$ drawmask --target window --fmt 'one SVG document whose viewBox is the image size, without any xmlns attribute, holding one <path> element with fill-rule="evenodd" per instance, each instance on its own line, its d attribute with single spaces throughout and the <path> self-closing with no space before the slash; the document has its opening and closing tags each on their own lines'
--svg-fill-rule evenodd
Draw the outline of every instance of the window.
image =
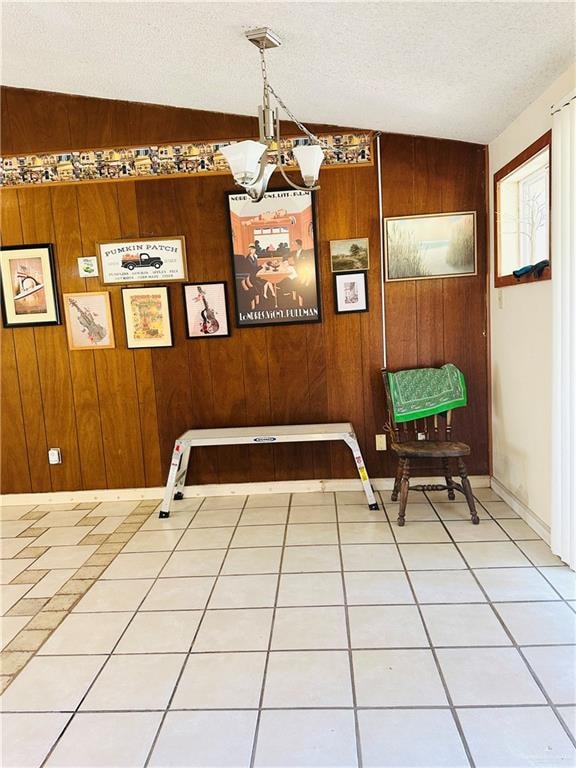
<svg viewBox="0 0 576 768">
<path fill-rule="evenodd" d="M 499 287 L 533 279 L 535 274 L 529 270 L 520 278 L 514 276 L 512 272 L 550 260 L 550 136 L 548 132 L 494 175 L 495 222 L 495 286 Z M 546 278 L 550 278 L 550 269 L 546 268 L 540 275 Z"/>
</svg>

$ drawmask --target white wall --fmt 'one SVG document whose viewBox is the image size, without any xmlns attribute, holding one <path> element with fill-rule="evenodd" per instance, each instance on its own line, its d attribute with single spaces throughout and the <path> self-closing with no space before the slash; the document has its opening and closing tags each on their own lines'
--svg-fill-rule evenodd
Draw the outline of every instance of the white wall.
<svg viewBox="0 0 576 768">
<path fill-rule="evenodd" d="M 552 339 L 552 281 L 528 283 L 495 289 L 493 274 L 493 174 L 551 128 L 550 106 L 574 89 L 576 82 L 576 66 L 572 66 L 556 81 L 489 145 L 489 174 L 492 269 L 490 285 L 491 314 L 492 424 L 493 476 L 547 527 L 551 524 L 550 489 L 552 478 L 551 455 Z"/>
</svg>

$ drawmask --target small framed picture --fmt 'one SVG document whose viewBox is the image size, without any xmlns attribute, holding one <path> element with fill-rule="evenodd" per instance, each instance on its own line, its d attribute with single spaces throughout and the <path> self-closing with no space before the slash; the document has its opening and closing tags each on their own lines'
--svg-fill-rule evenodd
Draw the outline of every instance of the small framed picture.
<svg viewBox="0 0 576 768">
<path fill-rule="evenodd" d="M 208 282 L 183 285 L 187 327 L 187 337 L 191 339 L 209 337 L 226 337 L 230 335 L 229 323 L 227 309 L 227 290 L 225 282 Z"/>
<path fill-rule="evenodd" d="M 96 243 L 101 265 L 102 282 L 109 284 L 176 282 L 185 282 L 187 278 L 187 270 L 185 241 L 183 236 L 175 236 L 160 238 L 150 238 L 134 240 L 124 240 Z"/>
<path fill-rule="evenodd" d="M 63 301 L 69 348 L 76 351 L 83 350 L 106 349 L 114 348 L 115 344 L 110 302 L 110 296 L 108 292 L 90 292 L 86 293 L 63 293 Z"/>
<path fill-rule="evenodd" d="M 92 277 L 96 277 L 99 275 L 98 262 L 96 256 L 92 257 L 79 257 L 77 261 L 78 261 L 78 268 L 79 276 L 85 278 Z"/>
<path fill-rule="evenodd" d="M 127 347 L 132 349 L 159 347 L 169 347 L 173 345 L 171 327 L 168 288 L 164 285 L 151 287 L 127 288 L 122 289 L 122 297 L 126 329 Z"/>
<path fill-rule="evenodd" d="M 354 272 L 342 273 L 334 273 L 334 280 L 336 311 L 338 313 L 363 312 L 368 310 L 368 299 L 366 285 L 366 274 L 363 270 Z"/>
<path fill-rule="evenodd" d="M 13 327 L 61 324 L 57 294 L 56 275 L 52 244 L 36 244 L 30 245 L 0 246 L 0 265 L 2 308 L 3 319 L 5 327 Z"/>
<path fill-rule="evenodd" d="M 353 238 L 355 239 L 338 240 L 330 241 L 331 272 L 366 271 L 369 269 L 369 242 L 368 238 Z"/>
</svg>

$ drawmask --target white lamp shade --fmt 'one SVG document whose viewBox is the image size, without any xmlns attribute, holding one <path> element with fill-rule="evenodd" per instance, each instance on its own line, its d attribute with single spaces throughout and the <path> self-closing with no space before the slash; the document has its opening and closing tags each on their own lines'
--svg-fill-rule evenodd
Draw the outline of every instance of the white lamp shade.
<svg viewBox="0 0 576 768">
<path fill-rule="evenodd" d="M 320 167 L 324 158 L 324 152 L 321 146 L 316 143 L 311 145 L 302 145 L 296 146 L 293 150 L 293 154 L 299 165 L 300 169 L 305 185 L 309 187 L 314 186 L 318 178 Z"/>
<path fill-rule="evenodd" d="M 260 169 L 260 160 L 267 149 L 267 145 L 251 140 L 246 140 L 219 148 L 230 168 L 236 182 L 243 186 L 252 183 L 258 176 Z"/>
</svg>

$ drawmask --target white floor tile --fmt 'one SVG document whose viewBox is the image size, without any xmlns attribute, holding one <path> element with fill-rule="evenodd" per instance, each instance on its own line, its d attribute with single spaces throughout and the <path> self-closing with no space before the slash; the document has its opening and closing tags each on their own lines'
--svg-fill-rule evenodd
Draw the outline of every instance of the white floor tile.
<svg viewBox="0 0 576 768">
<path fill-rule="evenodd" d="M 278 577 L 274 575 L 251 575 L 247 576 L 219 576 L 209 603 L 209 609 L 238 608 L 256 608 L 273 606 L 275 598 Z"/>
<path fill-rule="evenodd" d="M 144 552 L 155 552 L 172 551 L 178 542 L 182 535 L 182 530 L 155 530 L 153 531 L 143 531 L 136 532 L 123 548 L 123 553 Z"/>
<path fill-rule="evenodd" d="M 335 497 L 333 492 L 328 492 L 318 491 L 320 492 L 297 493 L 293 493 L 291 497 L 291 506 L 293 507 L 303 505 L 335 505 Z"/>
<path fill-rule="evenodd" d="M 199 712 L 169 712 L 163 724 L 149 764 L 151 768 L 241 768 L 249 768 L 256 723 L 257 711 L 201 711 Z"/>
<path fill-rule="evenodd" d="M 162 579 L 156 582 L 146 597 L 141 607 L 141 611 L 185 610 L 204 609 L 215 581 L 214 577 L 179 577 Z"/>
<path fill-rule="evenodd" d="M 216 510 L 209 509 L 205 510 L 201 509 L 196 513 L 189 526 L 190 529 L 201 528 L 232 527 L 238 523 L 241 513 L 240 509 Z"/>
<path fill-rule="evenodd" d="M 245 509 L 268 507 L 287 507 L 290 502 L 290 493 L 279 493 L 277 494 L 254 494 L 249 496 L 246 502 Z"/>
<path fill-rule="evenodd" d="M 535 568 L 488 568 L 475 570 L 475 574 L 492 601 L 543 600 L 560 600 L 559 596 L 550 586 Z"/>
<path fill-rule="evenodd" d="M 337 505 L 364 504 L 368 507 L 368 503 L 364 491 L 340 491 L 335 494 Z"/>
<path fill-rule="evenodd" d="M 454 605 L 422 605 L 422 613 L 434 646 L 479 646 L 510 645 L 511 641 L 493 611 L 489 605 Z"/>
<path fill-rule="evenodd" d="M 222 575 L 270 574 L 278 573 L 280 568 L 280 563 L 282 551 L 281 547 L 257 547 L 251 548 L 229 550 L 222 569 Z"/>
<path fill-rule="evenodd" d="M 259 768 L 353 768 L 357 766 L 357 755 L 354 716 L 352 711 L 306 710 L 308 711 L 263 711 L 261 718 L 254 767 Z"/>
<path fill-rule="evenodd" d="M 558 707 L 558 711 L 561 717 L 567 726 L 570 732 L 575 739 L 576 737 L 576 706 L 562 706 Z"/>
<path fill-rule="evenodd" d="M 523 654 L 545 688 L 553 703 L 558 704 L 576 704 L 576 646 L 535 647 L 523 648 Z"/>
<path fill-rule="evenodd" d="M 70 718 L 70 714 L 53 712 L 49 713 L 0 713 L 0 725 L 2 736 L 2 765 L 6 768 L 30 768 L 34 766 L 40 766 Z"/>
<path fill-rule="evenodd" d="M 59 511 L 54 509 L 55 505 L 49 505 L 44 508 L 53 510 L 34 522 L 34 527 L 42 528 L 61 527 L 69 527 L 76 526 L 77 523 L 89 514 L 95 516 L 93 512 L 82 510 Z"/>
<path fill-rule="evenodd" d="M 400 544 L 399 547 L 407 569 L 412 570 L 444 570 L 461 569 L 465 568 L 465 564 L 454 544 Z"/>
<path fill-rule="evenodd" d="M 348 605 L 362 605 L 406 603 L 413 603 L 414 599 L 406 575 L 402 572 L 358 572 L 345 572 L 346 595 Z"/>
<path fill-rule="evenodd" d="M 403 566 L 395 544 L 366 544 L 364 545 L 342 545 L 341 549 L 342 553 L 344 571 L 398 570 L 402 570 Z"/>
<path fill-rule="evenodd" d="M 501 500 L 495 501 L 482 500 L 482 505 L 494 519 L 512 519 L 520 517 L 512 509 L 510 506 Z"/>
<path fill-rule="evenodd" d="M 80 568 L 97 550 L 97 546 L 93 545 L 79 545 L 77 546 L 59 546 L 51 547 L 29 567 L 32 569 Z"/>
<path fill-rule="evenodd" d="M 482 487 L 480 488 L 473 488 L 473 493 L 476 499 L 480 500 L 483 502 L 500 502 L 502 501 L 500 497 L 495 491 L 488 487 Z"/>
<path fill-rule="evenodd" d="M 110 657 L 95 683 L 82 703 L 81 710 L 87 711 L 96 710 L 139 710 L 164 709 L 167 705 L 186 657 L 184 654 L 147 654 L 145 655 L 120 655 Z"/>
<path fill-rule="evenodd" d="M 201 506 L 202 511 L 207 510 L 234 509 L 239 509 L 243 507 L 248 497 L 244 496 L 227 495 L 225 496 L 216 496 L 206 497 Z"/>
<path fill-rule="evenodd" d="M 46 763 L 51 768 L 130 768 L 139 768 L 144 765 L 162 716 L 160 712 L 81 713 L 75 716 L 65 733 Z"/>
<path fill-rule="evenodd" d="M 358 705 L 363 707 L 426 706 L 447 706 L 447 701 L 431 650 L 409 649 L 407 650 L 370 650 L 353 652 L 355 684 Z"/>
<path fill-rule="evenodd" d="M 16 537 L 32 525 L 34 521 L 30 520 L 13 520 L 11 521 L 0 519 L 0 538 L 14 538 Z"/>
<path fill-rule="evenodd" d="M 214 610 L 206 612 L 193 647 L 193 652 L 220 651 L 266 650 L 268 646 L 272 621 L 273 610 L 269 609 Z"/>
<path fill-rule="evenodd" d="M 477 768 L 559 768 L 559 766 L 572 766 L 576 764 L 576 751 L 554 714 L 549 708 L 526 707 L 526 708 L 471 709 L 459 710 L 458 714 L 468 743 Z"/>
<path fill-rule="evenodd" d="M 438 649 L 437 654 L 449 690 L 455 706 L 535 704 L 545 703 L 545 699 L 518 652 L 515 648 L 478 648 L 474 649 Z"/>
<path fill-rule="evenodd" d="M 358 606 L 350 607 L 348 612 L 349 616 L 351 639 L 352 648 L 384 648 L 403 647 L 407 648 L 424 647 L 430 646 L 416 606 L 403 606 Z"/>
<path fill-rule="evenodd" d="M 176 611 L 138 612 L 115 649 L 115 653 L 185 653 L 189 650 L 202 616 L 202 611 L 193 611 L 180 610 Z"/>
<path fill-rule="evenodd" d="M 14 560 L 8 559 L 4 559 L 0 560 L 0 584 L 7 584 L 23 571 L 35 562 L 34 558 L 19 558 Z"/>
<path fill-rule="evenodd" d="M 440 518 L 445 521 L 461 521 L 469 523 L 471 518 L 470 510 L 466 502 L 458 501 L 450 502 L 444 500 L 440 502 L 434 502 L 434 506 Z M 476 508 L 478 516 L 483 520 L 489 520 L 487 512 L 477 503 Z"/>
<path fill-rule="evenodd" d="M 344 603 L 344 598 L 341 573 L 321 573 L 305 574 L 281 574 L 277 605 L 281 606 L 330 605 L 340 605 Z"/>
<path fill-rule="evenodd" d="M 21 518 L 26 514 L 34 509 L 35 505 L 12 505 L 2 504 L 0 507 L 0 520 L 8 521 L 9 520 L 17 520 Z"/>
<path fill-rule="evenodd" d="M 519 645 L 538 644 L 560 644 L 565 643 L 572 644 L 576 643 L 576 615 L 566 604 L 559 602 L 533 602 L 529 603 L 517 603 L 499 604 L 495 607 Z"/>
<path fill-rule="evenodd" d="M 156 578 L 169 558 L 169 552 L 153 552 L 151 553 L 124 553 L 117 556 L 102 574 L 101 578 L 105 580 L 110 579 L 139 579 Z"/>
<path fill-rule="evenodd" d="M 371 510 L 364 504 L 360 505 L 356 505 L 338 506 L 337 511 L 337 518 L 340 523 L 365 522 L 386 522 L 387 518 L 384 509 L 375 510 Z"/>
<path fill-rule="evenodd" d="M 534 566 L 563 566 L 564 564 L 561 559 L 552 553 L 548 544 L 541 540 L 529 540 L 527 541 L 518 541 L 517 545 L 531 562 Z"/>
<path fill-rule="evenodd" d="M 115 517 L 128 515 L 135 510 L 140 502 L 138 501 L 111 501 L 109 502 L 103 502 L 99 504 L 90 512 L 90 516 L 102 517 L 103 516 L 111 516 Z"/>
<path fill-rule="evenodd" d="M 79 526 L 73 527 L 63 526 L 49 529 L 35 540 L 34 546 L 49 546 L 72 545 L 77 545 L 86 536 L 92 532 L 92 526 Z"/>
<path fill-rule="evenodd" d="M 572 600 L 576 599 L 576 572 L 567 567 L 543 567 L 540 570 L 544 577 L 548 580 L 564 599 L 568 600 Z"/>
<path fill-rule="evenodd" d="M 358 713 L 362 758 L 364 768 L 469 768 L 468 760 L 452 715 L 448 710 L 365 710 Z"/>
<path fill-rule="evenodd" d="M 35 656 L 26 666 L 0 697 L 0 705 L 3 711 L 19 711 L 70 712 L 75 710 L 98 672 L 106 660 L 106 656 L 61 656 L 55 657 Z"/>
<path fill-rule="evenodd" d="M 449 521 L 445 523 L 448 530 L 453 540 L 457 542 L 472 542 L 483 541 L 487 542 L 496 541 L 509 541 L 509 537 L 505 531 L 493 520 L 486 519 L 475 525 L 468 521 Z"/>
<path fill-rule="evenodd" d="M 153 579 L 119 579 L 121 580 L 97 581 L 77 604 L 73 609 L 73 612 L 89 613 L 94 612 L 133 611 L 137 610 L 148 591 L 154 582 Z"/>
<path fill-rule="evenodd" d="M 18 633 L 30 620 L 30 616 L 15 616 L 11 617 L 0 617 L 0 642 L 1 648 L 4 648 Z"/>
<path fill-rule="evenodd" d="M 258 708 L 260 699 L 266 658 L 266 652 L 252 653 L 222 653 L 192 654 L 188 659 L 171 705 L 171 709 L 237 709 Z"/>
<path fill-rule="evenodd" d="M 225 550 L 214 549 L 216 550 L 198 550 L 176 551 L 170 557 L 160 574 L 161 578 L 169 577 L 217 576 L 219 572 L 223 561 L 226 554 Z"/>
<path fill-rule="evenodd" d="M 49 571 L 29 592 L 27 596 L 30 598 L 51 597 L 56 594 L 61 587 L 76 573 L 77 569 L 57 569 Z"/>
<path fill-rule="evenodd" d="M 119 526 L 126 520 L 127 516 L 122 516 L 118 517 L 106 517 L 91 530 L 91 534 L 97 535 L 110 534 L 116 531 Z"/>
<path fill-rule="evenodd" d="M 296 545 L 338 544 L 338 533 L 336 523 L 311 523 L 309 524 L 294 524 L 288 526 L 286 538 L 286 542 L 287 546 Z"/>
<path fill-rule="evenodd" d="M 459 547 L 470 568 L 497 567 L 511 567 L 528 566 L 530 563 L 518 548 L 514 542 L 474 542 L 470 543 L 461 543 Z"/>
<path fill-rule="evenodd" d="M 173 510 L 168 518 L 160 518 L 156 512 L 152 514 L 141 527 L 140 531 L 161 530 L 182 530 L 187 528 L 197 512 L 193 511 L 186 512 Z M 104 524 L 106 520 L 101 523 Z"/>
<path fill-rule="evenodd" d="M 287 522 L 288 516 L 288 507 L 257 508 L 244 509 L 240 518 L 239 526 L 266 525 L 283 525 Z"/>
<path fill-rule="evenodd" d="M 326 648 L 331 649 L 346 648 L 348 644 L 345 612 L 343 607 L 335 606 L 322 607 L 278 608 L 276 611 L 271 648 L 275 650 L 322 649 Z"/>
<path fill-rule="evenodd" d="M 227 549 L 235 528 L 223 528 L 191 529 L 187 529 L 180 541 L 175 549 L 179 550 Z"/>
<path fill-rule="evenodd" d="M 450 538 L 441 522 L 412 522 L 408 521 L 402 528 L 395 523 L 393 529 L 395 538 L 398 542 L 403 544 L 412 543 L 441 543 L 450 542 Z"/>
<path fill-rule="evenodd" d="M 499 523 L 513 540 L 540 540 L 540 536 L 524 521 L 520 519 L 503 519 Z"/>
<path fill-rule="evenodd" d="M 15 557 L 20 552 L 27 547 L 33 545 L 36 539 L 31 537 L 27 537 L 23 538 L 10 538 L 0 539 L 0 558 L 5 559 L 9 559 Z"/>
<path fill-rule="evenodd" d="M 284 525 L 256 525 L 254 526 L 246 526 L 237 528 L 230 545 L 232 548 L 241 547 L 261 547 L 280 546 L 283 544 L 285 529 Z"/>
<path fill-rule="evenodd" d="M 69 614 L 38 651 L 39 655 L 50 655 L 103 654 L 110 653 L 134 614 L 130 612 L 117 612 L 115 613 L 100 613 L 96 614 L 78 613 Z"/>
<path fill-rule="evenodd" d="M 343 707 L 352 706 L 352 694 L 348 653 L 344 651 L 295 651 L 289 652 L 275 651 L 270 654 L 266 677 L 263 707 Z"/>
<path fill-rule="evenodd" d="M 289 519 L 290 524 L 313 523 L 332 523 L 336 522 L 336 507 L 325 505 L 319 505 L 317 506 L 298 506 L 291 509 Z"/>
<path fill-rule="evenodd" d="M 28 593 L 32 585 L 28 584 L 23 584 L 21 585 L 3 585 L 0 589 L 0 612 L 4 614 L 23 597 Z"/>
<path fill-rule="evenodd" d="M 486 599 L 471 573 L 467 571 L 457 571 L 411 571 L 409 575 L 413 587 L 420 603 L 452 603 L 485 602 Z"/>
<path fill-rule="evenodd" d="M 391 543 L 394 541 L 389 523 L 385 522 L 349 522 L 349 523 L 339 523 L 340 538 L 341 544 L 360 544 L 383 543 Z"/>
<path fill-rule="evenodd" d="M 285 547 L 282 565 L 282 572 L 287 573 L 293 573 L 327 571 L 340 571 L 341 567 L 339 547 L 335 545 L 325 545 L 321 546 L 305 546 Z"/>
</svg>

